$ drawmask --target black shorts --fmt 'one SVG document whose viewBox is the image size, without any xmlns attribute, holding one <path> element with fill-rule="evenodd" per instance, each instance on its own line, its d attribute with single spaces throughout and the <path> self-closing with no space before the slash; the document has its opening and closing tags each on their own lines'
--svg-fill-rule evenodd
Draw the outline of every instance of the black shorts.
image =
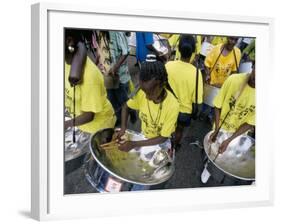
<svg viewBox="0 0 281 224">
<path fill-rule="evenodd" d="M 180 112 L 178 116 L 177 123 L 181 125 L 182 126 L 186 127 L 190 126 L 191 122 L 191 114 L 186 113 L 182 113 Z"/>
</svg>

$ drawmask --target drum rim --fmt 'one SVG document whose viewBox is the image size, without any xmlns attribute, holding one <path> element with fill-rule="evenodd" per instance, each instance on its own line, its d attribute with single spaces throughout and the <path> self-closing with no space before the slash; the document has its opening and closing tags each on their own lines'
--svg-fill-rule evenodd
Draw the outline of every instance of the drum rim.
<svg viewBox="0 0 281 224">
<path fill-rule="evenodd" d="M 238 179 L 249 181 L 255 181 L 255 176 L 254 178 L 250 178 L 242 177 L 229 173 L 231 172 L 226 171 L 223 169 L 218 165 L 214 162 L 213 161 L 208 154 L 207 150 L 204 146 L 205 155 L 206 154 L 208 158 L 208 161 L 211 161 L 213 165 L 214 165 L 223 172 L 229 175 L 230 176 L 234 177 Z M 204 139 L 204 141 L 206 137 L 210 135 L 213 131 L 212 129 L 211 131 L 210 131 L 205 135 Z M 252 137 L 248 136 L 246 137 L 250 137 L 248 138 L 253 139 Z"/>
</svg>

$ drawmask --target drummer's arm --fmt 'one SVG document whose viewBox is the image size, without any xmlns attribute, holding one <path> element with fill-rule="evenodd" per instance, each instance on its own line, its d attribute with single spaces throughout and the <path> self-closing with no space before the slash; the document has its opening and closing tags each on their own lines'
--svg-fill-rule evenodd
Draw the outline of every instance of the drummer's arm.
<svg viewBox="0 0 281 224">
<path fill-rule="evenodd" d="M 217 141 L 216 140 L 217 135 L 219 130 L 219 125 L 220 117 L 221 109 L 216 107 L 214 107 L 215 113 L 215 122 L 214 120 L 215 125 L 215 129 L 213 133 L 211 134 L 209 139 L 213 142 Z"/>
<path fill-rule="evenodd" d="M 117 75 L 117 73 L 120 67 L 124 62 L 127 58 L 128 56 L 128 54 L 124 55 L 121 55 L 117 61 L 110 69 L 108 73 L 108 74 L 113 76 L 116 75 Z"/>
<path fill-rule="evenodd" d="M 141 147 L 146 146 L 157 145 L 165 142 L 168 138 L 166 137 L 160 136 L 159 136 L 145 140 L 139 141 L 133 141 L 134 147 Z"/>
<path fill-rule="evenodd" d="M 129 109 L 127 105 L 127 103 L 124 103 L 122 107 L 121 116 L 121 132 L 120 130 L 121 134 L 120 132 L 121 135 L 124 134 L 126 129 L 127 129 L 127 125 L 129 113 Z M 120 135 L 119 137 L 121 137 Z"/>
<path fill-rule="evenodd" d="M 219 127 L 220 116 L 221 112 L 221 108 L 214 107 L 215 113 L 215 131 L 217 131 Z"/>
<path fill-rule="evenodd" d="M 233 134 L 232 136 L 227 139 L 223 142 L 222 143 L 219 149 L 219 152 L 222 153 L 224 152 L 231 141 L 237 137 L 254 128 L 254 126 L 246 123 L 243 123 Z"/>
<path fill-rule="evenodd" d="M 237 137 L 248 131 L 255 128 L 254 127 L 254 126 L 247 123 L 243 123 L 236 131 L 237 132 L 233 132 L 235 133 L 229 138 L 230 140 L 231 141 Z"/>
<path fill-rule="evenodd" d="M 136 141 L 129 141 L 119 142 L 119 150 L 124 151 L 129 151 L 134 148 L 140 147 L 147 146 L 157 145 L 165 142 L 168 138 L 166 137 L 159 136 L 157 137 L 151 138 L 146 140 Z"/>
</svg>

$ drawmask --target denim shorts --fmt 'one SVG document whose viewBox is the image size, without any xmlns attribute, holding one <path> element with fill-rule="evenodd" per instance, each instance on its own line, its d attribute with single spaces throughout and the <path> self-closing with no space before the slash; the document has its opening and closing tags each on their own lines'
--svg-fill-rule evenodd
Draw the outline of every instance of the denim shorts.
<svg viewBox="0 0 281 224">
<path fill-rule="evenodd" d="M 191 122 L 191 114 L 186 113 L 182 113 L 180 112 L 178 116 L 177 123 L 185 127 L 186 127 L 190 126 Z"/>
</svg>

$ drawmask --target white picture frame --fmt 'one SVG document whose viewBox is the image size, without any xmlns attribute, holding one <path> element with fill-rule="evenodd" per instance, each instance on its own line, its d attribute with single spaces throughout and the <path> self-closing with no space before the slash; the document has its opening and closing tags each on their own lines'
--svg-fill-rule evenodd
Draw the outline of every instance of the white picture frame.
<svg viewBox="0 0 281 224">
<path fill-rule="evenodd" d="M 273 20 L 269 18 L 207 14 L 198 13 L 139 10 L 113 9 L 106 9 L 77 5 L 67 5 L 44 3 L 32 4 L 32 127 L 32 163 L 31 216 L 37 220 L 64 219 L 87 217 L 113 216 L 131 214 L 176 212 L 198 209 L 271 205 L 273 201 L 272 151 L 273 147 L 268 135 L 264 135 L 265 131 L 270 129 L 270 122 L 265 117 L 270 114 L 269 107 L 269 102 L 266 97 L 272 93 L 269 80 L 261 74 L 270 73 L 269 56 L 272 52 L 273 46 L 272 36 L 273 30 Z M 212 188 L 202 188 L 174 190 L 137 192 L 139 193 L 125 192 L 118 194 L 97 194 L 63 195 L 63 143 L 64 137 L 63 122 L 64 118 L 63 111 L 63 31 L 63 27 L 89 28 L 113 30 L 141 30 L 158 32 L 183 33 L 192 33 L 216 35 L 228 35 L 251 36 L 256 37 L 257 111 L 256 121 L 257 125 L 256 181 L 255 185 L 234 187 Z M 263 88 L 263 95 L 259 88 L 262 82 Z M 121 207 L 127 206 L 125 210 Z"/>
</svg>

